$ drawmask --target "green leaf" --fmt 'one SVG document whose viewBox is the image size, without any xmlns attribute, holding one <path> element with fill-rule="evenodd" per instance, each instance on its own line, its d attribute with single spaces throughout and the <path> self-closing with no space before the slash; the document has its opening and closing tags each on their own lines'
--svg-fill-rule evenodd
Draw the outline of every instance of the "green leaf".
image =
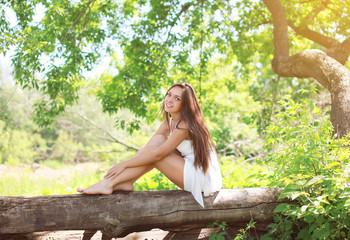
<svg viewBox="0 0 350 240">
<path fill-rule="evenodd" d="M 308 205 L 303 205 L 301 208 L 301 212 L 305 212 L 308 207 Z"/>
<path fill-rule="evenodd" d="M 305 222 L 309 224 L 315 221 L 315 219 L 313 215 L 309 215 L 304 218 Z"/>
<path fill-rule="evenodd" d="M 334 162 L 329 164 L 324 168 L 328 169 L 333 167 L 336 166 L 340 165 L 340 162 Z"/>
<path fill-rule="evenodd" d="M 292 192 L 291 195 L 291 199 L 294 200 L 298 197 L 304 195 L 309 195 L 305 192 Z"/>
<path fill-rule="evenodd" d="M 315 230 L 311 237 L 313 238 L 311 239 L 327 239 L 330 235 L 330 231 L 325 228 L 320 228 L 322 229 L 315 229 Z"/>
<path fill-rule="evenodd" d="M 311 236 L 308 231 L 309 230 L 307 226 L 303 226 L 305 227 L 298 233 L 297 238 L 298 239 L 310 239 Z"/>
<path fill-rule="evenodd" d="M 216 240 L 225 240 L 225 236 L 223 236 L 227 233 L 225 232 L 221 232 L 217 235 Z"/>
<path fill-rule="evenodd" d="M 318 175 L 314 177 L 309 181 L 307 182 L 305 186 L 310 186 L 321 181 L 322 181 L 322 180 L 324 177 L 320 175 Z"/>
<path fill-rule="evenodd" d="M 275 213 L 281 212 L 282 213 L 286 211 L 289 207 L 289 204 L 285 203 L 281 203 L 283 204 L 279 204 L 274 210 Z"/>
<path fill-rule="evenodd" d="M 209 238 L 209 240 L 215 240 L 217 236 L 217 233 L 212 233 Z"/>
<path fill-rule="evenodd" d="M 312 112 L 314 110 L 315 106 L 312 100 L 309 100 L 310 111 Z"/>
</svg>

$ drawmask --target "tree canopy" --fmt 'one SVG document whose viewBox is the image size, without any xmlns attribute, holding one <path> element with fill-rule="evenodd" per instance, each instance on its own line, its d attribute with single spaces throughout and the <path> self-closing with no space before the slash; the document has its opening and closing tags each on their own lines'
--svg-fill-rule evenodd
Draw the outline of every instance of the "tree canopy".
<svg viewBox="0 0 350 240">
<path fill-rule="evenodd" d="M 78 99 L 77 91 L 81 81 L 82 72 L 93 68 L 101 57 L 112 54 L 115 59 L 112 64 L 119 72 L 114 76 L 105 74 L 99 79 L 100 84 L 96 92 L 103 105 L 104 110 L 113 114 L 122 108 L 128 108 L 138 116 L 154 118 L 151 110 L 158 108 L 164 89 L 172 83 L 179 81 L 191 82 L 201 97 L 206 94 L 206 81 L 209 69 L 208 62 L 215 58 L 222 58 L 228 63 L 232 63 L 233 71 L 241 82 L 254 77 L 260 86 L 272 84 L 277 75 L 282 77 L 313 78 L 332 93 L 332 114 L 333 124 L 341 128 L 341 136 L 350 130 L 349 112 L 343 106 L 350 101 L 343 95 L 349 92 L 347 85 L 349 73 L 347 60 L 350 51 L 349 22 L 350 5 L 348 0 L 302 0 L 224 1 L 220 0 L 176 1 L 135 1 L 131 0 L 117 1 L 108 0 L 52 1 L 26 0 L 28 1 L 1 1 L 0 30 L 2 40 L 1 51 L 5 52 L 13 45 L 15 50 L 12 60 L 16 79 L 23 86 L 40 90 L 46 95 L 36 106 L 37 119 L 40 124 L 49 124 L 55 116 Z M 10 9 L 15 13 L 17 21 L 15 25 L 11 25 L 6 12 Z M 224 84 L 233 92 L 235 84 L 231 79 Z M 116 51 L 116 46 L 121 46 L 122 54 Z M 341 115 L 347 116 L 342 121 Z M 130 124 L 136 126 L 137 121 Z"/>
</svg>

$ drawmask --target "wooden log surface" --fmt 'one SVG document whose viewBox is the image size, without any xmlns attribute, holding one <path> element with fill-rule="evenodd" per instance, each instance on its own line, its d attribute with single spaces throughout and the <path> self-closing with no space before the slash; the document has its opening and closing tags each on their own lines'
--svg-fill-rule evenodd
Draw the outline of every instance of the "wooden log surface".
<svg viewBox="0 0 350 240">
<path fill-rule="evenodd" d="M 0 235 L 61 230 L 86 230 L 90 231 L 101 230 L 106 236 L 121 237 L 133 232 L 144 231 L 156 228 L 173 231 L 194 228 L 205 227 L 212 222 L 243 223 L 248 222 L 252 219 L 257 222 L 270 222 L 273 217 L 273 209 L 282 201 L 277 201 L 280 189 L 271 189 L 254 188 L 250 189 L 223 189 L 212 196 L 204 197 L 205 208 L 201 207 L 194 199 L 191 193 L 179 190 L 165 191 L 123 192 L 117 192 L 111 195 L 84 195 L 80 194 L 68 195 L 58 195 L 27 197 L 0 197 Z"/>
</svg>

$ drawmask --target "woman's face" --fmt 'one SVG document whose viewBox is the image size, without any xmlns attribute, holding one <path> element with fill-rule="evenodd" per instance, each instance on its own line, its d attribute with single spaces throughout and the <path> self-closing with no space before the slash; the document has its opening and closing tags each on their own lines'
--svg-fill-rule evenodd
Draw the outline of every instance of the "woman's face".
<svg viewBox="0 0 350 240">
<path fill-rule="evenodd" d="M 175 86 L 169 90 L 165 98 L 164 103 L 164 110 L 169 113 L 172 114 L 176 113 L 180 113 L 182 104 L 182 98 L 183 90 L 181 87 Z"/>
</svg>

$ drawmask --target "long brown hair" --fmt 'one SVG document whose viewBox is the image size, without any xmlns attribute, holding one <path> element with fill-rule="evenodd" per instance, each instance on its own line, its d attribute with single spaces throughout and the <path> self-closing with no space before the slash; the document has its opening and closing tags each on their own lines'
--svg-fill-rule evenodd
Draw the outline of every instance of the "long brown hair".
<svg viewBox="0 0 350 240">
<path fill-rule="evenodd" d="M 209 167 L 210 149 L 214 150 L 213 144 L 210 135 L 209 131 L 205 123 L 202 111 L 200 107 L 198 102 L 197 97 L 193 88 L 190 84 L 186 83 L 176 83 L 169 88 L 167 92 L 175 87 L 179 87 L 183 89 L 181 111 L 181 116 L 179 122 L 183 120 L 187 123 L 189 135 L 192 141 L 195 158 L 194 164 L 196 168 L 201 167 L 205 174 Z M 164 102 L 163 100 L 162 111 L 166 120 L 169 126 L 169 113 L 165 112 L 164 107 Z"/>
</svg>

